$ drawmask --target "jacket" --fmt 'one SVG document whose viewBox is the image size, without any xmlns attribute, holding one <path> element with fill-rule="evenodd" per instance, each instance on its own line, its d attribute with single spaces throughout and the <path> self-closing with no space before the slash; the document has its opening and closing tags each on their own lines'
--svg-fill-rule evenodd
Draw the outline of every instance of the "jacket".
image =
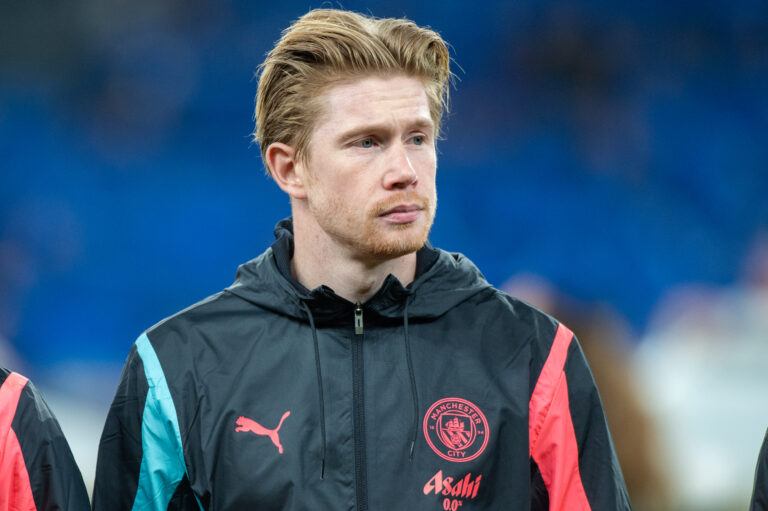
<svg viewBox="0 0 768 511">
<path fill-rule="evenodd" d="M 85 511 L 90 509 L 87 492 L 81 475 L 65 438 L 55 417 L 33 384 L 22 375 L 0 367 L 0 511 L 52 511 L 56 510 Z"/>
<path fill-rule="evenodd" d="M 405 288 L 392 274 L 367 303 L 350 303 L 324 285 L 310 291 L 291 278 L 292 235 L 290 218 L 276 226 L 277 241 L 261 256 L 239 267 L 234 285 L 146 330 L 131 348 L 101 439 L 94 494 L 94 510 L 202 509 L 315 510 L 623 510 L 630 506 L 596 387 L 578 342 L 567 328 L 540 311 L 493 288 L 466 257 L 425 246 L 417 254 L 417 278 Z"/>
<path fill-rule="evenodd" d="M 750 505 L 750 511 L 768 511 L 768 430 L 766 430 L 766 434 L 763 441 L 758 457 L 755 473 L 753 492 Z"/>
</svg>

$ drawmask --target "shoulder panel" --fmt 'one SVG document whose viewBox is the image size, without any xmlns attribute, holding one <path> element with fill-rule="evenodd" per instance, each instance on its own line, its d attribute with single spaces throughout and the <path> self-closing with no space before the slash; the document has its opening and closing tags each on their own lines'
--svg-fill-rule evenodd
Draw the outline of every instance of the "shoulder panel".
<svg viewBox="0 0 768 511">
<path fill-rule="evenodd" d="M 529 404 L 529 432 L 530 454 L 538 466 L 549 495 L 549 500 L 553 509 L 564 509 L 584 511 L 590 511 L 591 507 L 587 499 L 579 470 L 579 451 L 569 404 L 568 385 L 564 369 L 574 335 L 568 328 L 560 323 L 548 357 L 541 372 Z"/>
<path fill-rule="evenodd" d="M 36 511 L 28 473 L 17 436 L 11 427 L 22 391 L 28 382 L 26 378 L 12 371 L 7 377 L 0 388 L 0 509 L 10 509 L 22 511 Z"/>
<path fill-rule="evenodd" d="M 143 456 L 140 470 L 138 491 L 132 509 L 136 511 L 165 511 L 178 485 L 186 474 L 186 465 L 184 460 L 181 436 L 175 406 L 162 367 L 155 351 L 146 334 L 142 334 L 136 342 L 137 351 L 142 360 L 149 389 L 142 418 L 142 440 Z"/>
</svg>

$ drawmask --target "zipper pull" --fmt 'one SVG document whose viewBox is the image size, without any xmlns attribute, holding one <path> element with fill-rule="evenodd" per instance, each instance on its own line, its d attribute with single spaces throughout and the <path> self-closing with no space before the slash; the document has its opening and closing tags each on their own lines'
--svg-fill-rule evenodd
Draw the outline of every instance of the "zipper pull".
<svg viewBox="0 0 768 511">
<path fill-rule="evenodd" d="M 354 312 L 354 316 L 355 334 L 358 335 L 363 335 L 363 312 L 361 303 L 357 302 Z"/>
</svg>

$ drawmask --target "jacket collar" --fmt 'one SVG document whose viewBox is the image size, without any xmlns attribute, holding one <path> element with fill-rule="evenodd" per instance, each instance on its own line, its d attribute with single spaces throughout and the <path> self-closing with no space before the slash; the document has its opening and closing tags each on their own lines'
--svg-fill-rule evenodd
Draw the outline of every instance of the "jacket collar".
<svg viewBox="0 0 768 511">
<path fill-rule="evenodd" d="M 279 221 L 274 230 L 276 241 L 270 246 L 275 265 L 280 274 L 294 289 L 301 298 L 312 310 L 319 324 L 341 320 L 346 320 L 350 323 L 350 307 L 355 304 L 337 295 L 330 287 L 323 285 L 310 290 L 293 277 L 290 266 L 294 251 L 294 243 L 292 217 Z M 406 287 L 394 276 L 390 274 L 386 278 L 381 287 L 365 304 L 366 309 L 375 312 L 385 310 L 402 303 L 411 294 L 410 285 Z M 427 241 L 423 247 L 417 251 L 416 274 L 416 279 L 428 271 L 431 266 L 438 260 L 440 252 Z"/>
<path fill-rule="evenodd" d="M 292 221 L 288 218 L 278 223 L 275 229 L 276 240 L 271 247 L 260 256 L 240 266 L 233 284 L 226 291 L 262 308 L 274 311 L 280 314 L 306 320 L 305 304 L 310 307 L 318 325 L 352 324 L 354 304 L 334 293 L 331 288 L 323 285 L 311 291 L 294 279 L 290 271 L 290 262 L 293 252 Z M 461 254 L 450 253 L 434 248 L 428 242 L 417 254 L 417 270 L 415 280 L 406 287 L 394 276 L 389 275 L 375 295 L 365 303 L 366 321 L 379 319 L 386 323 L 402 321 L 405 305 L 407 300 L 409 314 L 415 322 L 438 317 L 475 294 L 491 288 L 474 265 Z"/>
</svg>

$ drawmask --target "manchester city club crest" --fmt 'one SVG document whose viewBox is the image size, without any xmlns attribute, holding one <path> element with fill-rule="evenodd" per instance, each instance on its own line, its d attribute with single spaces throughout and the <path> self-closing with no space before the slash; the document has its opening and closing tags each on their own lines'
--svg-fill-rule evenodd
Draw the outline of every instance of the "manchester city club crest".
<svg viewBox="0 0 768 511">
<path fill-rule="evenodd" d="M 447 460 L 455 462 L 464 462 L 477 458 L 484 450 L 488 442 L 488 424 L 484 415 L 477 406 L 466 400 L 459 398 L 444 398 L 433 404 L 429 409 L 424 418 L 423 428 L 427 442 L 436 454 Z"/>
</svg>

